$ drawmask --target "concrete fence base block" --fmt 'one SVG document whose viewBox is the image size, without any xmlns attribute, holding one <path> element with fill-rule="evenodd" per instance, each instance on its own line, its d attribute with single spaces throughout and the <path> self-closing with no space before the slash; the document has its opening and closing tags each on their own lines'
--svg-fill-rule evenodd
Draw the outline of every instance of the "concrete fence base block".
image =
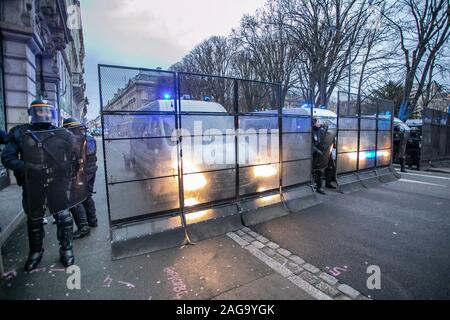
<svg viewBox="0 0 450 320">
<path fill-rule="evenodd" d="M 199 241 L 225 234 L 229 232 L 236 231 L 244 227 L 239 210 L 236 204 L 232 204 L 224 206 L 213 208 L 197 212 L 189 213 L 186 214 L 187 224 L 187 231 L 189 236 L 192 241 Z"/>
<path fill-rule="evenodd" d="M 339 192 L 343 193 L 345 194 L 354 192 L 362 189 L 364 187 L 363 186 L 357 173 L 353 173 L 349 174 L 337 175 L 337 183 Z"/>
<path fill-rule="evenodd" d="M 188 243 L 188 239 L 194 242 L 203 240 L 225 234 L 232 231 L 236 231 L 244 227 L 242 223 L 241 215 L 236 204 L 227 204 L 227 205 L 210 208 L 201 211 L 185 212 L 187 226 L 186 230 L 182 225 L 180 216 L 174 216 L 151 219 L 118 227 L 114 227 L 111 231 L 112 237 L 112 258 L 115 260 L 144 254 L 181 246 Z"/>
<path fill-rule="evenodd" d="M 429 161 L 428 169 L 432 168 L 449 167 L 450 163 L 450 159 L 442 158 L 444 159 L 438 159 Z"/>
<path fill-rule="evenodd" d="M 141 255 L 166 249 L 173 248 L 186 244 L 185 228 L 178 228 L 153 234 L 138 236 L 128 238 L 116 241 L 112 241 L 111 246 L 111 254 L 113 260 L 117 260 L 135 256 Z"/>
<path fill-rule="evenodd" d="M 307 185 L 283 192 L 283 197 L 285 204 L 290 211 L 296 213 L 321 203 L 316 194 L 311 187 L 312 186 Z"/>
<path fill-rule="evenodd" d="M 306 185 L 289 189 L 283 190 L 283 197 L 278 194 L 255 200 L 247 200 L 241 204 L 242 214 L 242 220 L 245 226 L 249 226 L 254 225 L 281 217 L 289 214 L 298 212 L 307 208 L 318 204 L 319 202 L 315 193 L 312 189 L 310 185 Z"/>
<path fill-rule="evenodd" d="M 288 211 L 284 209 L 282 203 L 277 204 L 248 211 L 242 213 L 242 219 L 245 226 L 250 226 L 259 224 L 268 221 L 288 215 L 290 215 Z"/>
<path fill-rule="evenodd" d="M 289 213 L 285 210 L 283 210 L 281 202 L 281 197 L 277 192 L 276 194 L 268 195 L 267 196 L 244 200 L 240 202 L 240 206 L 242 219 L 244 225 L 247 226 L 255 225 L 270 220 L 287 215 Z"/>
<path fill-rule="evenodd" d="M 188 240 L 195 242 L 226 234 L 243 228 L 287 215 L 294 212 L 298 212 L 319 203 L 315 194 L 310 185 L 287 189 L 282 196 L 277 192 L 239 201 L 205 209 L 200 211 L 189 212 L 189 208 L 186 208 L 185 215 L 187 225 L 185 229 L 181 222 L 181 217 L 177 215 L 150 219 L 132 223 L 114 226 L 111 231 L 112 239 L 112 258 L 115 260 L 176 247 L 187 244 Z"/>
<path fill-rule="evenodd" d="M 377 169 L 378 178 L 381 183 L 387 183 L 391 182 L 396 181 L 401 178 L 401 175 L 396 171 L 394 167 L 390 166 L 389 167 Z"/>
<path fill-rule="evenodd" d="M 430 170 L 431 164 L 430 160 L 420 160 L 420 170 L 423 171 L 427 171 L 429 168 Z"/>
<path fill-rule="evenodd" d="M 367 171 L 363 171 L 359 173 L 359 176 L 361 184 L 366 188 L 371 188 L 376 187 L 380 185 L 380 181 L 379 181 L 377 172 L 374 170 L 369 170 Z"/>
</svg>

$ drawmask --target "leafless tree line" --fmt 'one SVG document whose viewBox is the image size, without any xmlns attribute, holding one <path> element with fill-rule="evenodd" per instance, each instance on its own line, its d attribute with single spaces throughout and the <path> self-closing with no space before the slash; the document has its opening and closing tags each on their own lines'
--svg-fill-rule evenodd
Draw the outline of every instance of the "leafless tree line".
<svg viewBox="0 0 450 320">
<path fill-rule="evenodd" d="M 268 0 L 265 6 L 252 15 L 247 15 L 242 18 L 239 26 L 227 37 L 213 36 L 198 45 L 179 62 L 172 66 L 173 70 L 282 83 L 281 98 L 300 97 L 317 105 L 327 105 L 339 89 L 360 94 L 370 94 L 388 80 L 401 81 L 403 85 L 403 95 L 399 116 L 404 120 L 412 113 L 420 101 L 425 104 L 432 99 L 432 89 L 438 82 L 445 86 L 449 73 L 449 63 L 450 9 L 449 0 Z M 256 93 L 243 85 L 243 94 L 247 94 L 249 101 L 257 98 L 249 96 Z M 224 91 L 220 95 L 231 90 L 220 86 L 214 89 Z"/>
</svg>

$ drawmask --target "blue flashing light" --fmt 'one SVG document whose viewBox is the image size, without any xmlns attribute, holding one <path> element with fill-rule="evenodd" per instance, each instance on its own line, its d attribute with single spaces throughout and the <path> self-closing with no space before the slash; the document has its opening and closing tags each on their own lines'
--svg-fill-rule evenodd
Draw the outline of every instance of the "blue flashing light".
<svg viewBox="0 0 450 320">
<path fill-rule="evenodd" d="M 375 158 L 376 154 L 376 153 L 375 151 L 371 151 L 369 152 L 365 152 L 365 156 L 368 160 L 369 159 Z"/>
<path fill-rule="evenodd" d="M 172 97 L 171 96 L 169 93 L 167 93 L 165 94 L 164 95 L 164 100 L 168 100 Z"/>
</svg>

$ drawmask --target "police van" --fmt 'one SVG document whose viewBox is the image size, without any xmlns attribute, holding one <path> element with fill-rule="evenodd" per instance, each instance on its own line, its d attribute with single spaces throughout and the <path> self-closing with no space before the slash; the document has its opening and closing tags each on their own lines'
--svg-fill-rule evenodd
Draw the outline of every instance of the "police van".
<svg viewBox="0 0 450 320">
<path fill-rule="evenodd" d="M 180 100 L 181 128 L 178 133 L 182 136 L 183 162 L 183 179 L 186 205 L 191 206 L 201 203 L 208 202 L 218 194 L 222 197 L 235 197 L 235 183 L 229 178 L 236 166 L 236 151 L 234 125 L 234 116 L 229 114 L 225 108 L 218 102 L 194 100 Z M 125 167 L 139 172 L 138 176 L 147 177 L 165 177 L 177 175 L 178 170 L 177 143 L 177 133 L 175 126 L 175 111 L 174 100 L 156 100 L 138 109 L 129 126 L 130 135 L 137 139 L 130 139 L 130 152 L 124 155 Z M 267 153 L 261 152 L 252 139 L 257 135 L 250 134 L 250 138 L 245 137 L 245 131 L 251 127 L 257 131 L 258 126 L 251 121 L 257 118 L 241 117 L 239 126 L 244 132 L 238 139 L 239 147 L 239 163 L 240 167 L 239 184 L 241 194 L 250 194 L 278 188 L 278 149 L 270 148 Z M 161 196 L 168 191 L 174 192 L 173 181 L 168 180 L 167 186 L 162 183 L 158 183 L 158 190 L 151 189 L 153 196 Z M 269 137 L 269 146 L 275 140 Z M 276 138 L 276 147 L 279 145 Z"/>
<path fill-rule="evenodd" d="M 334 128 L 337 124 L 337 114 L 327 109 L 313 108 L 313 117 L 317 116 L 318 117 L 319 117 L 322 122 L 323 123 L 330 126 L 334 126 Z"/>
</svg>

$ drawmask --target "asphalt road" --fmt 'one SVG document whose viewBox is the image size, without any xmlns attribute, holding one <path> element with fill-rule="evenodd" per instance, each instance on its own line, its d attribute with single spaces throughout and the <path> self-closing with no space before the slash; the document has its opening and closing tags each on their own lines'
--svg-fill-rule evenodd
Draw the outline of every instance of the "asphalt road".
<svg viewBox="0 0 450 320">
<path fill-rule="evenodd" d="M 375 299 L 450 299 L 450 175 L 424 172 L 410 171 L 409 175 L 404 173 L 401 180 L 370 189 L 364 189 L 349 195 L 344 195 L 331 191 L 323 199 L 323 203 L 298 214 L 288 216 L 253 227 L 256 231 L 312 263 L 321 269 L 338 275 L 339 280 L 350 285 L 365 295 Z M 381 271 L 381 290 L 369 290 L 366 285 L 368 276 L 367 269 L 369 265 L 378 265 Z"/>
</svg>

